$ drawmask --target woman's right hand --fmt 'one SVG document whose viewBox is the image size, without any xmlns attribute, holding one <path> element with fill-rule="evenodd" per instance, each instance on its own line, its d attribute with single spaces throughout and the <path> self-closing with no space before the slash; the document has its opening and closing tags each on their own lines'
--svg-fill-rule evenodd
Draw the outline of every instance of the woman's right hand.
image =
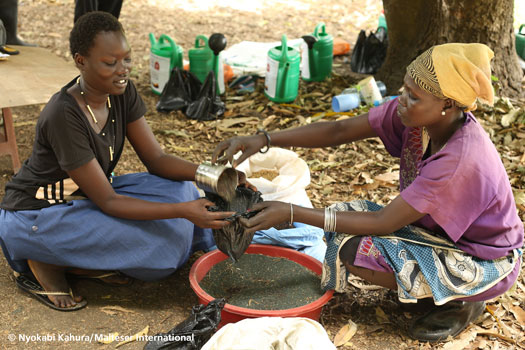
<svg viewBox="0 0 525 350">
<path fill-rule="evenodd" d="M 212 163 L 217 163 L 224 164 L 229 161 L 234 168 L 245 160 L 250 156 L 254 154 L 267 145 L 267 140 L 264 134 L 261 133 L 256 135 L 235 137 L 221 142 L 218 144 L 213 153 L 212 159 Z M 239 151 L 243 152 L 238 159 L 234 160 L 233 157 Z"/>
<path fill-rule="evenodd" d="M 214 206 L 214 203 L 204 198 L 191 201 L 185 203 L 187 205 L 185 218 L 201 228 L 205 228 L 220 229 L 229 224 L 230 222 L 223 219 L 231 216 L 235 214 L 235 212 L 226 212 L 208 211 L 208 207 Z"/>
</svg>

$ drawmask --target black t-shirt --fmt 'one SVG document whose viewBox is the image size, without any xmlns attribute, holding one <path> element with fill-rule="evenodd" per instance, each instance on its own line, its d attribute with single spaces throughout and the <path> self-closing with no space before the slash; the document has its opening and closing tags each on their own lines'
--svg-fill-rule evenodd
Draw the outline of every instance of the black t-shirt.
<svg viewBox="0 0 525 350">
<path fill-rule="evenodd" d="M 6 184 L 4 197 L 0 207 L 9 210 L 16 210 L 39 209 L 55 204 L 65 202 L 73 196 L 81 194 L 76 185 L 68 176 L 67 171 L 73 170 L 96 158 L 105 173 L 109 178 L 121 155 L 126 135 L 126 125 L 142 117 L 146 113 L 146 108 L 133 83 L 129 82 L 124 94 L 110 97 L 111 106 L 108 119 L 101 132 L 97 134 L 92 127 L 73 96 L 68 93 L 67 89 L 77 82 L 75 78 L 52 97 L 41 113 L 37 122 L 34 146 L 31 155 L 23 164 L 19 172 Z M 114 150 L 113 161 L 110 160 L 110 145 Z"/>
</svg>

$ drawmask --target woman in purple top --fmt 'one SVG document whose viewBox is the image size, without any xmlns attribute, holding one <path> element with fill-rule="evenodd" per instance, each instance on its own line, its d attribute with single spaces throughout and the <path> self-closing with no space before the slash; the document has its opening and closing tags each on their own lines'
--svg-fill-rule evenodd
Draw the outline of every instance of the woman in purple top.
<svg viewBox="0 0 525 350">
<path fill-rule="evenodd" d="M 264 131 L 254 136 L 238 137 L 219 143 L 212 158 L 230 159 L 235 166 L 265 146 L 298 147 L 331 147 L 379 135 L 390 155 L 400 158 L 400 194 L 390 203 L 383 207 L 371 202 L 360 200 L 336 204 L 323 209 L 310 209 L 279 202 L 258 203 L 253 209 L 262 211 L 243 223 L 252 231 L 265 229 L 291 219 L 324 228 L 328 246 L 323 269 L 322 287 L 344 292 L 349 272 L 374 284 L 397 290 L 400 302 L 415 303 L 420 299 L 432 300 L 435 306 L 409 328 L 409 335 L 418 340 L 439 341 L 458 334 L 484 312 L 486 301 L 504 293 L 514 284 L 520 271 L 523 225 L 518 216 L 508 177 L 494 145 L 471 113 L 478 99 L 492 105 L 493 99 L 489 63 L 494 54 L 487 46 L 480 44 L 446 44 L 430 48 L 410 64 L 405 75 L 402 96 L 355 118 L 332 122 L 319 123 L 269 134 Z M 240 149 L 243 153 L 236 161 L 233 157 Z"/>
</svg>

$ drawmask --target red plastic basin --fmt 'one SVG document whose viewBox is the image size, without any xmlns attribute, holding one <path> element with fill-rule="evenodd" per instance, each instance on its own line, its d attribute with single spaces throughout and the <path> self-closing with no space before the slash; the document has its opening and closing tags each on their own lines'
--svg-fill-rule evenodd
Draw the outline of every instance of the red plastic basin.
<svg viewBox="0 0 525 350">
<path fill-rule="evenodd" d="M 333 289 L 325 293 L 318 299 L 308 304 L 295 308 L 279 310 L 259 310 L 251 309 L 235 306 L 230 304 L 226 304 L 221 314 L 221 320 L 220 327 L 225 324 L 239 321 L 246 318 L 253 318 L 269 316 L 272 317 L 306 317 L 318 321 L 323 307 L 333 297 Z M 269 245 L 251 244 L 244 254 L 261 254 L 273 257 L 279 257 L 286 258 L 299 264 L 319 275 L 322 273 L 322 264 L 317 260 L 310 256 L 292 249 Z M 230 257 L 217 250 L 214 250 L 203 255 L 192 266 L 189 277 L 191 287 L 198 297 L 200 303 L 206 305 L 215 298 L 208 294 L 200 287 L 199 283 L 214 265 Z"/>
</svg>

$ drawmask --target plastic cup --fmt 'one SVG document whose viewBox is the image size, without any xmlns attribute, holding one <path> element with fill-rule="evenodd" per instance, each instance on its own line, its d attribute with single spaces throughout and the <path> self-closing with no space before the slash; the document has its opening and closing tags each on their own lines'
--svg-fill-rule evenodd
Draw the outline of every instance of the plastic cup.
<svg viewBox="0 0 525 350">
<path fill-rule="evenodd" d="M 350 94 L 343 94 L 333 97 L 332 102 L 332 110 L 337 113 L 338 112 L 344 112 L 356 108 L 360 105 L 361 100 L 360 99 L 359 93 L 352 93 Z"/>
<path fill-rule="evenodd" d="M 373 76 L 370 76 L 360 81 L 358 84 L 361 87 L 360 91 L 364 101 L 369 105 L 373 105 L 374 101 L 378 101 L 382 99 L 380 91 Z"/>
</svg>

